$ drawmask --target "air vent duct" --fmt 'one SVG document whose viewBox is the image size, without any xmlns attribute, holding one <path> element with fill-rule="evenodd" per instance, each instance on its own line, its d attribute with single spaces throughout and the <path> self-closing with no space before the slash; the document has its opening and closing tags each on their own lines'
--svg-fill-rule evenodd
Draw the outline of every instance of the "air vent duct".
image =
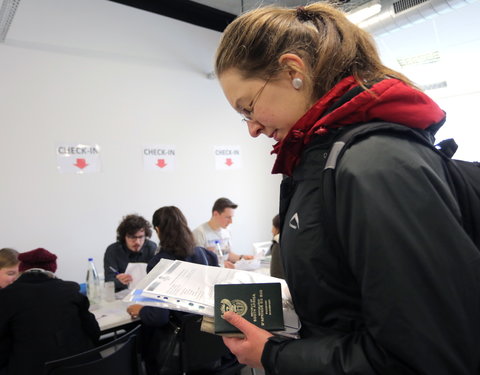
<svg viewBox="0 0 480 375">
<path fill-rule="evenodd" d="M 429 83 L 431 84 L 420 85 L 420 88 L 425 91 L 435 90 L 437 89 L 446 88 L 447 86 L 447 82 L 445 81 L 439 81 L 441 82 Z"/>
<path fill-rule="evenodd" d="M 0 8 L 0 42 L 4 42 L 5 39 L 12 21 L 18 6 L 21 0 L 0 0 L 1 3 Z"/>
<path fill-rule="evenodd" d="M 429 1 L 427 0 L 400 0 L 393 3 L 393 5 L 394 13 L 397 14 L 404 11 L 414 7 L 420 4 Z"/>
<path fill-rule="evenodd" d="M 445 13 L 468 4 L 477 0 L 399 0 L 395 1 L 391 0 L 384 0 L 382 3 L 382 9 L 380 13 L 359 24 L 359 26 L 376 36 L 391 32 L 400 28 L 405 27 L 423 20 L 429 19 L 439 14 Z"/>
</svg>

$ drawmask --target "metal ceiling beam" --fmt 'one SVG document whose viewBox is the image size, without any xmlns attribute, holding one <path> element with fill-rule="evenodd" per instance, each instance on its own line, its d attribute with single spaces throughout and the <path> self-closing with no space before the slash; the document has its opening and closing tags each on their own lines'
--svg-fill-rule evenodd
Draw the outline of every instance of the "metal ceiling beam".
<svg viewBox="0 0 480 375">
<path fill-rule="evenodd" d="M 223 32 L 227 25 L 235 19 L 236 15 L 200 4 L 194 1 L 184 0 L 174 0 L 170 1 L 156 0 L 108 0 L 110 1 L 133 7 L 172 18 L 217 31 Z"/>
</svg>

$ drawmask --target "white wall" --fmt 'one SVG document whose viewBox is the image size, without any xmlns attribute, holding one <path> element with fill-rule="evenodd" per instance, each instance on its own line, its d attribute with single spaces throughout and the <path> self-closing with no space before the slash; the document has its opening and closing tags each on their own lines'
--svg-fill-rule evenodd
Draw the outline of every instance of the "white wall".
<svg viewBox="0 0 480 375">
<path fill-rule="evenodd" d="M 192 228 L 209 219 L 211 207 L 216 197 L 227 196 L 239 205 L 232 228 L 235 249 L 241 253 L 249 253 L 252 242 L 270 239 L 271 218 L 277 213 L 279 176 L 272 176 L 270 172 L 274 159 L 270 154 L 271 142 L 266 139 L 251 140 L 245 127 L 224 98 L 217 81 L 206 79 L 206 73 L 212 69 L 214 52 L 220 37 L 219 33 L 103 0 L 22 0 L 5 41 L 0 47 L 0 165 L 2 178 L 0 200 L 0 247 L 12 247 L 24 252 L 42 246 L 58 255 L 58 276 L 80 282 L 84 279 L 88 257 L 93 256 L 101 267 L 105 247 L 115 240 L 115 229 L 123 215 L 136 212 L 150 220 L 153 212 L 162 205 L 176 205 L 183 210 Z M 56 168 L 55 144 L 79 142 L 97 143 L 101 146 L 102 172 L 93 174 L 60 174 Z M 143 170 L 142 147 L 149 144 L 176 145 L 176 169 L 171 172 L 147 172 Z M 217 172 L 212 149 L 216 145 L 240 145 L 243 155 L 243 169 Z"/>
<path fill-rule="evenodd" d="M 375 37 L 383 60 L 386 65 L 403 72 L 418 84 L 425 84 L 442 81 L 447 81 L 447 88 L 428 90 L 427 94 L 435 100 L 447 114 L 447 121 L 437 135 L 437 141 L 448 138 L 454 138 L 459 146 L 455 158 L 469 160 L 480 160 L 479 144 L 480 136 L 480 122 L 478 114 L 478 108 L 480 101 L 480 77 L 478 70 L 480 59 L 480 27 L 478 23 L 480 15 L 480 1 L 475 1 L 465 6 L 393 32 Z M 439 53 L 439 59 L 436 63 L 422 64 L 401 68 L 397 60 L 429 53 L 435 51 Z"/>
<path fill-rule="evenodd" d="M 0 222 L 0 247 L 13 247 L 21 251 L 43 246 L 59 255 L 59 277 L 82 282 L 86 268 L 86 257 L 93 256 L 101 266 L 104 248 L 115 239 L 115 230 L 123 214 L 137 212 L 150 220 L 153 211 L 163 205 L 176 205 L 182 209 L 193 227 L 208 219 L 213 201 L 220 196 L 227 196 L 240 205 L 231 228 L 238 253 L 249 252 L 252 242 L 270 239 L 270 220 L 277 211 L 279 176 L 269 175 L 274 158 L 269 154 L 271 142 L 261 137 L 253 140 L 223 97 L 217 81 L 206 79 L 206 73 L 212 70 L 214 52 L 220 37 L 219 33 L 103 0 L 22 0 L 5 42 L 0 44 Z M 448 81 L 449 89 L 429 92 L 448 113 L 448 121 L 437 138 L 455 137 L 460 146 L 457 156 L 467 160 L 478 159 L 478 137 L 480 126 L 476 111 L 480 98 L 477 66 L 480 59 L 480 30 L 478 23 L 480 5 L 478 1 L 465 7 L 402 30 L 376 38 L 382 57 L 387 65 L 398 68 L 397 59 L 439 49 L 442 57 L 438 75 Z M 56 171 L 55 144 L 60 143 L 98 143 L 101 147 L 102 173 L 81 175 L 61 174 Z M 167 173 L 143 172 L 141 149 L 145 144 L 169 144 L 177 146 L 177 170 Z M 240 145 L 243 153 L 243 169 L 224 173 L 214 169 L 212 152 L 214 145 Z"/>
</svg>

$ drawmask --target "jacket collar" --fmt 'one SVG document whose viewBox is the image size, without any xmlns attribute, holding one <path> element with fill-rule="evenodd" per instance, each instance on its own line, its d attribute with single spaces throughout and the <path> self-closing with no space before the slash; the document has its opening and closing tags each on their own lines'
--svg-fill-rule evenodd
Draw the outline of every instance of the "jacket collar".
<svg viewBox="0 0 480 375">
<path fill-rule="evenodd" d="M 422 92 L 409 86 L 397 79 L 386 79 L 372 85 L 368 91 L 362 90 L 358 85 L 354 78 L 350 76 L 341 81 L 311 107 L 290 130 L 285 139 L 273 146 L 273 151 L 277 156 L 272 173 L 281 173 L 291 176 L 293 170 L 298 163 L 304 147 L 309 143 L 314 135 L 327 135 L 330 129 L 340 128 L 347 125 L 360 124 L 372 121 L 383 121 L 399 123 L 408 127 L 420 129 L 426 129 L 432 126 L 436 126 L 445 120 L 445 114 L 434 101 Z"/>
</svg>

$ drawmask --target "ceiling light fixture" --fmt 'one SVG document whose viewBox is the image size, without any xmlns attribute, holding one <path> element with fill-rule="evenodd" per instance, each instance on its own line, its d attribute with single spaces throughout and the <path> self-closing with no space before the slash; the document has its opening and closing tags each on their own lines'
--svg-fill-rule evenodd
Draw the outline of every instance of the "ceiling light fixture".
<svg viewBox="0 0 480 375">
<path fill-rule="evenodd" d="M 373 16 L 377 14 L 381 11 L 381 6 L 380 2 L 376 1 L 374 2 L 370 2 L 365 5 L 355 9 L 354 11 L 347 13 L 347 17 L 352 23 L 358 24 Z"/>
<path fill-rule="evenodd" d="M 4 42 L 10 26 L 20 1 L 21 0 L 0 0 L 0 42 Z"/>
</svg>

